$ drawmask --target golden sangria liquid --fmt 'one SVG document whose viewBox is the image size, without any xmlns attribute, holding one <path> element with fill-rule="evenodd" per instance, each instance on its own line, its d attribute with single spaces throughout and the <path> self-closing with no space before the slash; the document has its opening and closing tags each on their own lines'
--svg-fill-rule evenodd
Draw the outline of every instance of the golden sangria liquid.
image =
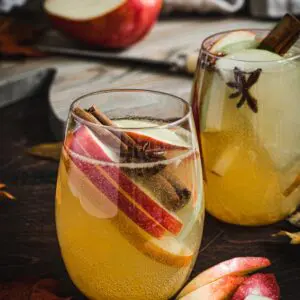
<svg viewBox="0 0 300 300">
<path fill-rule="evenodd" d="M 300 202 L 300 89 L 300 57 L 294 59 L 300 48 L 296 48 L 283 57 L 265 50 L 251 49 L 257 44 L 257 40 L 263 32 L 247 31 L 233 31 L 219 34 L 207 39 L 203 44 L 193 90 L 193 112 L 199 122 L 197 126 L 200 137 L 204 160 L 206 182 L 205 186 L 206 208 L 213 215 L 223 221 L 240 225 L 261 225 L 273 223 L 284 218 L 296 209 Z M 249 40 L 225 47 L 226 42 L 233 38 L 241 38 Z M 222 46 L 217 54 L 210 52 L 211 46 L 218 43 Z M 241 49 L 247 45 L 250 49 Z"/>
<path fill-rule="evenodd" d="M 139 299 L 143 300 L 168 299 L 175 294 L 188 278 L 197 256 L 203 228 L 203 206 L 200 163 L 198 149 L 191 147 L 185 141 L 189 134 L 185 129 L 176 130 L 160 129 L 155 133 L 166 139 L 172 138 L 178 146 L 164 150 L 164 159 L 157 162 L 123 162 L 86 125 L 82 125 L 67 133 L 62 154 L 57 185 L 56 204 L 56 216 L 58 237 L 65 265 L 75 285 L 90 299 Z M 188 194 L 184 201 L 180 201 L 166 180 L 169 176 L 187 188 Z M 123 120 L 116 121 L 120 127 L 145 127 L 153 125 L 153 121 L 143 120 Z M 143 131 L 135 132 L 135 138 L 143 137 Z"/>
</svg>

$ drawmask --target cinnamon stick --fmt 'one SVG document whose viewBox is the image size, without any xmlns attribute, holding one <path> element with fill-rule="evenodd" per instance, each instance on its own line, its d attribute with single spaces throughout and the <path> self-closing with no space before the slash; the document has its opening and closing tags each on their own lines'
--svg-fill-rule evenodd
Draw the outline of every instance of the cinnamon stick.
<svg viewBox="0 0 300 300">
<path fill-rule="evenodd" d="M 109 144 L 114 148 L 119 148 L 123 152 L 127 152 L 129 147 L 111 132 L 107 129 L 102 127 L 97 128 L 96 126 L 88 126 L 98 137 L 102 139 L 104 138 L 107 142 Z M 105 125 L 107 124 L 102 124 L 98 119 L 88 112 L 84 110 L 79 107 L 75 107 L 73 111 L 75 115 L 76 115 L 82 119 L 92 123 L 96 125 Z"/>
<path fill-rule="evenodd" d="M 300 174 L 296 176 L 296 177 L 289 187 L 287 188 L 286 189 L 283 193 L 284 196 L 287 197 L 295 191 L 293 190 L 296 190 L 300 185 Z"/>
<path fill-rule="evenodd" d="M 300 34 L 300 21 L 296 17 L 289 14 L 286 14 L 274 28 L 261 42 L 258 47 L 258 49 L 262 49 L 271 51 L 280 55 L 284 55 L 298 39 Z"/>
<path fill-rule="evenodd" d="M 157 180 L 158 184 L 162 185 L 163 184 L 170 197 L 170 203 L 169 207 L 173 206 L 173 210 L 176 210 L 184 206 L 190 199 L 191 193 L 183 183 L 179 179 L 175 177 L 169 172 L 163 168 L 164 166 L 160 166 L 153 171 L 146 174 L 152 177 L 155 176 L 153 179 Z M 127 148 L 124 153 L 128 153 L 131 148 L 134 155 L 137 154 L 139 159 L 145 159 L 145 161 L 158 161 L 158 159 L 166 159 L 163 154 L 157 157 L 153 156 L 150 151 L 147 155 L 147 150 L 139 146 L 134 139 L 129 136 L 126 132 L 121 132 L 119 137 L 117 134 L 120 134 L 114 131 L 110 132 L 119 141 L 118 144 L 121 142 L 124 143 Z M 86 111 L 79 108 L 75 111 L 76 107 L 73 112 L 82 118 L 91 122 L 95 123 L 96 121 L 103 125 L 109 126 L 113 126 L 117 127 L 117 125 L 111 120 L 102 112 L 94 105 Z M 170 185 L 175 192 L 172 197 L 172 193 L 170 189 Z M 164 169 L 163 176 L 158 173 Z M 128 173 L 132 173 L 131 169 L 126 169 Z M 141 173 L 145 176 L 145 171 Z"/>
</svg>

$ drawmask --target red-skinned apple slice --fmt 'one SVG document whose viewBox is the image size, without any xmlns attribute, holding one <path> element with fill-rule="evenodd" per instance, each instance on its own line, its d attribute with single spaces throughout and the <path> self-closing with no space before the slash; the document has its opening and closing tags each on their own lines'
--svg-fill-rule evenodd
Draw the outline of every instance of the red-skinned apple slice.
<svg viewBox="0 0 300 300">
<path fill-rule="evenodd" d="M 280 297 L 280 290 L 274 274 L 264 274 L 258 273 L 251 276 L 245 280 L 237 290 L 233 296 L 231 300 L 243 300 L 247 297 L 253 295 L 261 296 L 266 297 L 272 300 L 278 300 Z"/>
<path fill-rule="evenodd" d="M 109 199 L 100 189 L 99 190 L 76 165 L 66 151 L 63 151 L 63 164 L 60 168 L 66 168 L 60 171 L 63 172 L 67 172 L 68 176 L 64 174 L 64 178 L 68 178 L 68 182 L 70 189 L 75 197 L 77 197 L 86 213 L 97 218 L 110 218 L 111 222 L 116 226 L 121 234 L 137 249 L 152 259 L 164 264 L 176 267 L 182 267 L 187 265 L 191 262 L 193 255 L 192 251 L 183 243 L 179 242 L 173 236 L 164 236 L 159 239 L 154 238 L 139 227 L 121 211 L 118 211 L 117 207 Z M 75 195 L 73 192 L 75 189 Z"/>
<path fill-rule="evenodd" d="M 221 278 L 208 284 L 203 286 L 184 296 L 179 298 L 181 300 L 221 300 L 228 299 L 235 291 L 239 286 L 239 285 L 243 283 L 246 277 L 240 276 L 233 276 L 229 275 Z"/>
<path fill-rule="evenodd" d="M 156 128 L 153 130 L 150 128 L 156 125 L 155 123 L 146 121 L 130 119 L 114 120 L 115 124 L 122 128 L 128 128 L 127 134 L 131 136 L 139 145 L 148 144 L 148 149 L 157 149 L 168 150 L 177 149 L 175 150 L 186 149 L 190 146 L 185 142 L 183 138 L 179 136 L 178 132 L 168 128 Z M 134 131 L 130 131 L 130 128 L 140 128 L 141 129 L 135 129 Z"/>
<path fill-rule="evenodd" d="M 54 26 L 63 32 L 81 41 L 94 45 L 98 45 L 110 48 L 123 48 L 133 44 L 145 36 L 155 22 L 161 8 L 162 0 L 89 0 L 88 2 L 80 0 L 45 0 L 44 8 Z"/>
<path fill-rule="evenodd" d="M 160 225 L 173 234 L 178 234 L 182 228 L 183 224 L 175 215 L 165 209 L 157 200 L 153 199 L 131 179 L 115 165 L 109 166 L 95 166 L 95 165 L 76 158 L 71 154 L 73 161 L 76 160 L 76 165 L 92 180 L 94 184 L 103 189 L 101 178 L 106 177 L 104 181 L 108 180 L 113 190 L 118 192 L 123 202 L 114 195 L 109 198 L 113 201 L 118 201 L 117 205 L 132 219 L 135 218 L 135 214 L 140 215 L 140 214 L 148 216 L 151 221 Z M 116 162 L 118 159 L 112 151 L 105 145 L 85 126 L 82 126 L 68 138 L 66 144 L 67 148 L 80 155 L 101 161 Z M 130 207 L 130 209 L 126 208 L 126 202 Z M 107 187 L 106 195 L 110 194 Z M 123 210 L 128 210 L 127 213 Z M 96 180 L 97 176 L 100 178 Z"/>
<path fill-rule="evenodd" d="M 202 272 L 197 276 L 188 284 L 185 287 L 179 294 L 178 299 L 186 295 L 202 286 L 214 281 L 224 276 L 231 275 L 244 275 L 266 267 L 270 266 L 270 262 L 267 258 L 261 257 L 237 257 L 220 263 Z"/>
</svg>

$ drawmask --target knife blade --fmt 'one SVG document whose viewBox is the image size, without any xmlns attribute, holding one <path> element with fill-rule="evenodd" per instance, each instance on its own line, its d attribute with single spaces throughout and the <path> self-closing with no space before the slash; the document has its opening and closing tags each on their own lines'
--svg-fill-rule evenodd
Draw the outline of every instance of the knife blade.
<svg viewBox="0 0 300 300">
<path fill-rule="evenodd" d="M 124 64 L 129 66 L 133 66 L 155 70 L 167 71 L 174 73 L 184 73 L 188 75 L 193 75 L 196 68 L 198 53 L 184 54 L 180 54 L 176 55 L 169 60 L 159 60 L 143 58 L 135 57 L 122 56 L 110 53 L 103 52 L 99 51 L 79 49 L 64 47 L 53 46 L 45 45 L 41 45 L 37 44 L 35 47 L 41 51 L 47 53 L 78 58 L 92 59 L 102 61 L 119 63 Z"/>
</svg>

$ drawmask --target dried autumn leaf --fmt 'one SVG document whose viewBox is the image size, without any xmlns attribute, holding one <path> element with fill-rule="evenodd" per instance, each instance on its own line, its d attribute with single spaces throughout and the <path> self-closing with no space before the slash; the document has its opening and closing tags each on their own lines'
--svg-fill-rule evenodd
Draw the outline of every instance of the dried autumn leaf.
<svg viewBox="0 0 300 300">
<path fill-rule="evenodd" d="M 0 183 L 0 197 L 3 197 L 11 200 L 15 200 L 15 197 L 13 195 L 6 191 L 2 191 L 1 189 L 6 188 L 6 184 L 2 183 Z"/>
<path fill-rule="evenodd" d="M 31 294 L 33 284 L 20 282 L 11 282 L 13 283 L 8 283 L 0 284 L 0 299 L 5 299 L 9 300 L 11 299 L 18 300 L 22 300 L 29 299 L 29 298 Z"/>
<path fill-rule="evenodd" d="M 0 284 L 0 299 L 11 300 L 69 300 L 73 298 L 69 297 L 67 298 L 58 296 L 59 289 L 58 288 L 58 281 L 51 279 L 42 279 L 37 281 L 32 279 L 23 279 L 25 280 Z"/>
<path fill-rule="evenodd" d="M 27 45 L 24 44 L 33 43 L 40 35 L 43 32 L 44 28 L 39 26 L 33 26 L 18 19 L 4 16 L 0 18 L 0 53 L 6 56 L 23 56 L 36 57 L 45 56 L 42 52 Z"/>
<path fill-rule="evenodd" d="M 287 220 L 293 225 L 300 228 L 300 211 L 299 211 L 297 212 L 296 212 L 290 216 Z"/>
<path fill-rule="evenodd" d="M 28 153 L 35 156 L 47 159 L 50 159 L 58 161 L 60 157 L 62 145 L 62 142 L 57 142 L 59 143 L 54 143 L 40 144 L 32 147 L 27 150 Z"/>
<path fill-rule="evenodd" d="M 285 231 L 281 231 L 275 234 L 272 235 L 275 236 L 286 236 L 290 238 L 291 239 L 290 244 L 300 244 L 300 231 L 298 232 L 290 233 L 292 232 Z"/>
<path fill-rule="evenodd" d="M 30 298 L 30 300 L 66 300 L 71 299 L 70 297 L 66 298 L 64 298 L 57 296 L 58 290 L 58 283 L 56 280 L 50 279 L 42 279 L 37 282 L 33 287 L 32 292 Z"/>
</svg>

